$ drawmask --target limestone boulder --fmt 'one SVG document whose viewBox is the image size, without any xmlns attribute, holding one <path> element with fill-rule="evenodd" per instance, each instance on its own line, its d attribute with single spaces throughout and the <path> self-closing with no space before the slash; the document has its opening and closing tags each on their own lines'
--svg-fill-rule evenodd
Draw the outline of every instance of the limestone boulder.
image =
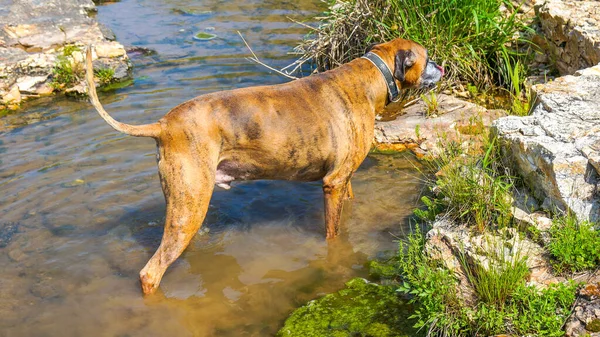
<svg viewBox="0 0 600 337">
<path fill-rule="evenodd" d="M 574 74 L 577 70 L 597 65 L 600 61 L 600 7 L 597 1 L 550 0 L 544 1 L 538 0 L 535 6 L 535 10 L 540 20 L 543 33 L 546 38 L 549 51 L 561 75 Z"/>
<path fill-rule="evenodd" d="M 493 123 L 493 132 L 497 134 L 507 159 L 528 186 L 536 198 L 543 202 L 542 207 L 549 210 L 573 211 L 579 219 L 600 220 L 600 198 L 598 194 L 600 146 L 600 65 L 577 72 L 573 75 L 561 77 L 552 82 L 535 85 L 532 89 L 537 97 L 538 103 L 530 116 L 522 117 L 511 116 L 500 118 Z"/>
</svg>

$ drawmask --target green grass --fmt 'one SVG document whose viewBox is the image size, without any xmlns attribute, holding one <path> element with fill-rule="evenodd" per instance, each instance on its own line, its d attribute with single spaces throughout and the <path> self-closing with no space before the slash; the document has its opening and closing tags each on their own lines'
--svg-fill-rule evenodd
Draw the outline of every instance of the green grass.
<svg viewBox="0 0 600 337">
<path fill-rule="evenodd" d="M 434 91 L 429 91 L 431 92 L 423 94 L 422 93 L 421 98 L 425 105 L 425 114 L 427 118 L 433 117 L 438 114 L 439 110 L 439 103 L 437 95 Z"/>
<path fill-rule="evenodd" d="M 484 142 L 481 152 L 474 154 L 468 153 L 457 143 L 449 142 L 442 147 L 443 152 L 430 162 L 433 172 L 438 172 L 436 179 L 428 180 L 427 183 L 436 196 L 435 199 L 430 199 L 425 202 L 428 209 L 415 212 L 418 217 L 429 219 L 442 212 L 461 223 L 475 226 L 481 233 L 487 228 L 501 228 L 507 226 L 510 222 L 510 209 L 512 205 L 511 192 L 516 178 L 505 173 L 501 163 L 500 151 L 496 138 Z M 483 140 L 487 139 L 485 134 Z"/>
<path fill-rule="evenodd" d="M 84 70 L 82 65 L 78 63 L 72 63 L 70 59 L 65 56 L 57 56 L 57 62 L 52 71 L 52 79 L 51 86 L 56 89 L 60 90 L 72 86 L 82 80 L 84 75 Z"/>
<path fill-rule="evenodd" d="M 496 0 L 379 0 L 370 1 L 359 0 L 331 1 L 328 11 L 323 16 L 324 23 L 297 48 L 305 60 L 310 58 L 319 70 L 332 69 L 352 59 L 362 55 L 370 44 L 384 42 L 399 37 L 415 40 L 428 48 L 430 57 L 446 68 L 448 74 L 446 78 L 453 82 L 461 81 L 483 87 L 495 84 L 509 87 L 512 80 L 506 70 L 505 54 L 509 56 L 514 68 L 515 60 L 522 60 L 529 56 L 514 51 L 509 45 L 528 44 L 526 40 L 514 40 L 513 36 L 517 31 L 525 29 L 514 14 L 502 14 L 500 10 L 501 5 L 514 9 L 510 1 Z"/>
<path fill-rule="evenodd" d="M 507 78 L 507 90 L 509 94 L 511 103 L 509 111 L 511 115 L 524 116 L 529 115 L 530 109 L 532 105 L 532 94 L 529 88 L 526 87 L 524 83 L 526 76 L 526 71 L 522 61 L 510 54 L 504 49 L 501 54 L 504 67 L 499 68 L 503 71 L 503 78 Z"/>
<path fill-rule="evenodd" d="M 600 232 L 593 227 L 595 225 L 586 221 L 580 222 L 572 213 L 555 219 L 551 232 L 551 240 L 548 248 L 552 256 L 552 265 L 556 272 L 561 273 L 569 273 L 595 269 L 600 267 Z"/>
</svg>

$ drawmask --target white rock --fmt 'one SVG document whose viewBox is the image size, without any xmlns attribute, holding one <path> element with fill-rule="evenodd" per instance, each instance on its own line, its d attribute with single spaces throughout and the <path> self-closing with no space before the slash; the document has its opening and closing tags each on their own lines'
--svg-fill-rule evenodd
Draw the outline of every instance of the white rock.
<svg viewBox="0 0 600 337">
<path fill-rule="evenodd" d="M 13 85 L 8 92 L 3 97 L 2 95 L 1 102 L 4 104 L 17 104 L 21 102 L 21 96 L 18 85 Z"/>
<path fill-rule="evenodd" d="M 38 86 L 40 86 L 48 79 L 48 75 L 41 76 L 26 76 L 18 79 L 17 82 L 18 87 L 21 92 L 27 94 L 35 94 Z"/>
<path fill-rule="evenodd" d="M 117 42 L 111 41 L 109 42 L 104 42 L 97 44 L 94 46 L 97 56 L 103 58 L 109 58 L 120 57 L 126 54 L 124 47 Z"/>
<path fill-rule="evenodd" d="M 600 61 L 600 8 L 597 1 L 550 0 L 538 2 L 534 8 L 539 17 L 543 32 L 547 39 L 552 59 L 556 59 L 556 65 L 561 75 L 571 74 L 580 69 L 597 65 Z"/>
<path fill-rule="evenodd" d="M 600 198 L 598 194 L 600 179 L 600 65 L 580 72 L 578 76 L 564 76 L 552 82 L 533 86 L 532 90 L 536 93 L 539 103 L 534 109 L 531 116 L 523 117 L 512 116 L 501 118 L 493 123 L 493 128 L 500 138 L 507 156 L 537 198 L 544 201 L 544 206 L 554 210 L 571 210 L 581 219 L 600 220 Z"/>
</svg>

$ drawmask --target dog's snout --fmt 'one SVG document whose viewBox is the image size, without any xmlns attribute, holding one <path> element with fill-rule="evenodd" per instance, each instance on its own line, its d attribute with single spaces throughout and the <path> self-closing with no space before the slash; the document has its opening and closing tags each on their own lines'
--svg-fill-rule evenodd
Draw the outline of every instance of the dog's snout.
<svg viewBox="0 0 600 337">
<path fill-rule="evenodd" d="M 428 61 L 428 65 L 431 65 L 441 73 L 441 76 L 444 76 L 445 72 L 444 68 L 436 63 L 435 61 L 429 60 Z"/>
<path fill-rule="evenodd" d="M 428 88 L 434 87 L 436 84 L 442 77 L 445 73 L 444 69 L 433 61 L 431 60 L 427 60 L 426 66 L 423 72 L 421 79 L 421 87 Z"/>
</svg>

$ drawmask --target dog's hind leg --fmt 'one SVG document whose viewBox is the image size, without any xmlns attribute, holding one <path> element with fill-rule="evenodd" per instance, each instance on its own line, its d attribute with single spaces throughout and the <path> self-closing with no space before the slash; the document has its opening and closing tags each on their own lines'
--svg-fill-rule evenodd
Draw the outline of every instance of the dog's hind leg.
<svg viewBox="0 0 600 337">
<path fill-rule="evenodd" d="M 353 193 L 351 181 L 349 179 L 347 187 L 346 199 L 354 199 L 354 193 Z"/>
<path fill-rule="evenodd" d="M 335 238 L 338 234 L 341 219 L 342 209 L 344 199 L 348 197 L 348 187 L 350 182 L 351 172 L 349 173 L 337 172 L 337 173 L 329 175 L 323 178 L 324 203 L 325 207 L 325 213 L 326 235 L 327 239 Z"/>
<path fill-rule="evenodd" d="M 203 223 L 214 187 L 217 156 L 215 151 L 202 150 L 202 151 L 177 148 L 169 151 L 161 148 L 158 167 L 166 203 L 166 217 L 163 236 L 160 245 L 155 253 L 140 273 L 140 279 L 143 292 L 147 295 L 155 292 L 167 268 L 180 256 Z"/>
</svg>

